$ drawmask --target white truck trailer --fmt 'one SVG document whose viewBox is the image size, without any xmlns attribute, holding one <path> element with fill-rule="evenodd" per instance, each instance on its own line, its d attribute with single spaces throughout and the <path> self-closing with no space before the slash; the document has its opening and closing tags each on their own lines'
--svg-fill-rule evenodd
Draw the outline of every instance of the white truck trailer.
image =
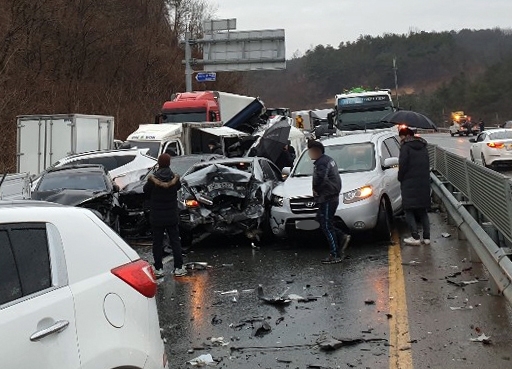
<svg viewBox="0 0 512 369">
<path fill-rule="evenodd" d="M 59 114 L 57 115 L 25 115 L 17 117 L 17 173 L 27 172 L 33 175 L 39 174 L 61 158 L 74 154 L 100 150 L 114 149 L 114 117 L 110 116 L 75 114 Z"/>
</svg>

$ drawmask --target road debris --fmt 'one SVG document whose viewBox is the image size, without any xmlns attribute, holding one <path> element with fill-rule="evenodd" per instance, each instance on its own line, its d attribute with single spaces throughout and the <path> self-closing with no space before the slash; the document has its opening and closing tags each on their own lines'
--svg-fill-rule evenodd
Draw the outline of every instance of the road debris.
<svg viewBox="0 0 512 369">
<path fill-rule="evenodd" d="M 375 305 L 375 300 L 367 299 L 369 300 L 365 300 L 365 304 L 368 305 Z"/>
<path fill-rule="evenodd" d="M 342 338 L 338 339 L 331 336 L 326 335 L 322 335 L 322 336 L 318 338 L 316 342 L 321 351 L 331 351 L 336 350 L 343 346 L 352 346 L 364 343 L 375 342 L 387 342 L 387 339 L 375 338 L 368 338 L 370 339 L 362 338 Z"/>
<path fill-rule="evenodd" d="M 276 361 L 279 363 L 291 364 L 293 361 L 288 359 L 284 359 L 276 358 Z"/>
<path fill-rule="evenodd" d="M 233 290 L 223 292 L 221 291 L 215 291 L 221 294 L 219 295 L 226 296 L 238 296 L 239 294 L 238 290 L 235 289 Z"/>
<path fill-rule="evenodd" d="M 453 281 L 448 279 L 447 282 L 447 283 L 460 287 L 464 287 L 468 285 L 475 284 L 480 282 L 480 280 L 474 279 L 475 280 L 465 281 Z"/>
<path fill-rule="evenodd" d="M 461 272 L 455 272 L 453 273 L 446 276 L 445 275 L 445 279 L 454 278 L 461 275 L 463 273 Z"/>
<path fill-rule="evenodd" d="M 214 325 L 218 325 L 222 323 L 224 321 L 216 316 L 218 315 L 214 315 L 211 321 L 211 324 Z"/>
<path fill-rule="evenodd" d="M 257 337 L 259 337 L 271 332 L 272 329 L 270 325 L 265 321 L 255 324 L 252 332 L 252 336 Z"/>
<path fill-rule="evenodd" d="M 490 344 L 491 344 L 490 338 L 492 337 L 488 336 L 484 335 L 486 334 L 481 334 L 479 337 L 475 338 L 471 338 L 470 341 L 473 342 L 480 342 L 487 345 Z"/>
<path fill-rule="evenodd" d="M 205 270 L 210 267 L 209 266 L 207 262 L 188 262 L 190 263 L 185 263 L 184 266 L 186 269 L 193 270 Z"/>
<path fill-rule="evenodd" d="M 388 313 L 385 314 L 388 319 L 390 319 L 394 316 L 392 314 Z"/>
<path fill-rule="evenodd" d="M 445 233 L 447 232 L 441 234 L 443 238 L 447 238 L 451 237 L 451 234 L 449 233 Z"/>
<path fill-rule="evenodd" d="M 313 301 L 316 301 L 321 297 L 309 295 L 305 297 L 295 294 L 290 294 L 289 296 L 288 294 L 288 299 L 297 301 L 298 302 L 303 302 L 305 303 Z"/>
<path fill-rule="evenodd" d="M 259 299 L 269 304 L 274 305 L 287 305 L 291 303 L 291 300 L 288 298 L 283 297 L 283 296 L 288 290 L 288 289 L 279 296 L 274 297 L 270 297 L 264 296 L 263 291 L 263 286 L 259 284 L 258 289 L 258 295 Z"/>
<path fill-rule="evenodd" d="M 403 262 L 402 265 L 405 266 L 415 266 L 421 264 L 421 262 L 413 260 L 409 262 Z"/>
<path fill-rule="evenodd" d="M 229 345 L 229 341 L 226 341 L 225 342 L 224 337 L 213 337 L 209 339 L 211 340 L 210 341 L 213 346 L 220 346 L 222 347 L 227 346 Z"/>
<path fill-rule="evenodd" d="M 465 305 L 467 306 L 454 307 L 450 307 L 450 308 L 452 311 L 457 310 L 472 310 L 473 308 L 473 306 L 469 305 Z"/>
<path fill-rule="evenodd" d="M 194 366 L 205 366 L 216 365 L 216 363 L 213 359 L 212 355 L 210 354 L 204 354 L 187 362 L 191 365 Z"/>
<path fill-rule="evenodd" d="M 281 317 L 277 319 L 275 323 L 277 325 L 278 325 L 282 322 L 283 322 L 285 318 L 283 317 Z"/>
</svg>

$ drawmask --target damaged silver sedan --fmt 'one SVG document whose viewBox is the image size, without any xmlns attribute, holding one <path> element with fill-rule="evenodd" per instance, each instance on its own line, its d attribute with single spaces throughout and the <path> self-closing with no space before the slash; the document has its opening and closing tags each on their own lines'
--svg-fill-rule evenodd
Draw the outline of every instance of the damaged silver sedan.
<svg viewBox="0 0 512 369">
<path fill-rule="evenodd" d="M 256 157 L 252 158 L 243 158 L 219 160 L 195 165 L 182 178 L 182 188 L 179 197 L 181 203 L 180 222 L 183 243 L 191 243 L 194 236 L 206 234 L 222 234 L 232 236 L 242 234 L 252 239 L 258 239 L 269 230 L 269 214 L 272 189 L 282 181 L 282 175 L 276 166 L 270 161 L 264 158 Z"/>
</svg>

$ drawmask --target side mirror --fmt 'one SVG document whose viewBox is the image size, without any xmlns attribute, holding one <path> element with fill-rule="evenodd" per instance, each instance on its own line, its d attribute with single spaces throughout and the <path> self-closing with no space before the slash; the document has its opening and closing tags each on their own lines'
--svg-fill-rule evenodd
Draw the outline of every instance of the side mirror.
<svg viewBox="0 0 512 369">
<path fill-rule="evenodd" d="M 477 141 L 475 138 L 471 138 L 470 140 L 469 138 L 469 142 L 474 143 L 478 142 Z"/>
<path fill-rule="evenodd" d="M 391 168 L 396 167 L 399 165 L 399 158 L 395 157 L 391 157 L 384 160 L 383 167 L 383 169 L 387 169 Z"/>
</svg>

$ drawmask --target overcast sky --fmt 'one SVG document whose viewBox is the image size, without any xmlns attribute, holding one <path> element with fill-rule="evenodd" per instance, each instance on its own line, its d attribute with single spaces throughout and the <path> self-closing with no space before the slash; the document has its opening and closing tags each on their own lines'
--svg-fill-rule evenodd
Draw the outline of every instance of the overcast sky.
<svg viewBox="0 0 512 369">
<path fill-rule="evenodd" d="M 330 44 L 337 47 L 341 41 L 355 41 L 360 34 L 381 35 L 385 33 L 407 33 L 410 29 L 430 31 L 457 30 L 465 28 L 476 29 L 500 27 L 505 28 L 512 28 L 512 0 L 337 0 L 208 0 L 217 5 L 216 17 L 220 19 L 225 18 L 237 18 L 237 30 L 270 29 L 284 28 L 286 32 L 287 57 L 291 57 L 296 50 L 303 52 L 318 44 Z"/>
</svg>

